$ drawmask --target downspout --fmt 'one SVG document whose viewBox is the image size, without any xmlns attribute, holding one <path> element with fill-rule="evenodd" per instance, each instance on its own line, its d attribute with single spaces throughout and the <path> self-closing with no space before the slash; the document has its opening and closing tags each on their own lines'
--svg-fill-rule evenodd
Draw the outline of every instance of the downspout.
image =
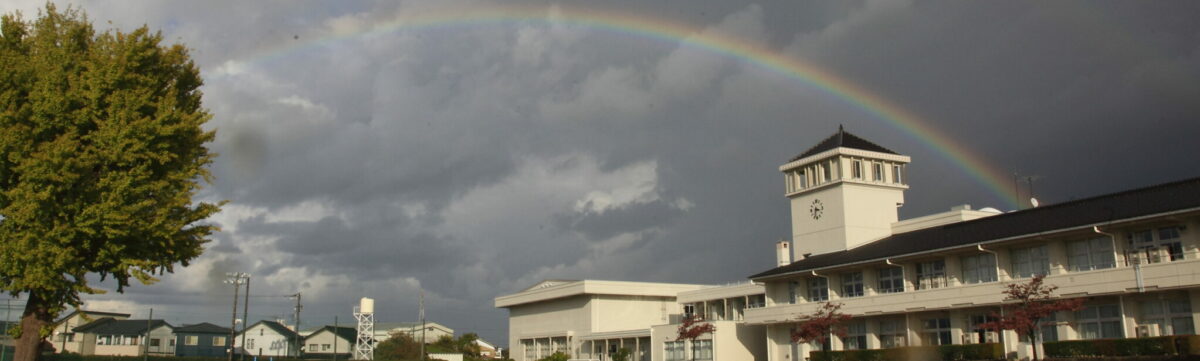
<svg viewBox="0 0 1200 361">
<path fill-rule="evenodd" d="M 995 260 L 995 265 L 997 277 L 997 282 L 999 279 L 999 264 L 998 253 L 994 251 L 986 249 L 980 244 L 976 246 L 979 251 L 991 254 Z M 1002 350 L 1004 355 L 1008 355 L 1008 351 L 1006 339 L 1004 330 L 999 330 L 998 333 L 999 337 L 999 341 L 1002 346 Z M 1003 319 L 1005 311 L 1003 305 L 1001 305 L 1000 310 L 1001 319 Z"/>
<path fill-rule="evenodd" d="M 1145 289 L 1140 259 L 1136 259 L 1133 265 L 1138 293 L 1143 293 Z M 1098 234 L 1104 235 L 1110 238 L 1114 255 L 1114 264 L 1115 262 L 1115 253 L 1117 249 L 1116 244 L 1116 236 L 1113 234 L 1102 232 L 1097 226 L 1093 226 L 1093 231 Z M 1128 258 L 1126 261 L 1128 267 Z"/>
</svg>

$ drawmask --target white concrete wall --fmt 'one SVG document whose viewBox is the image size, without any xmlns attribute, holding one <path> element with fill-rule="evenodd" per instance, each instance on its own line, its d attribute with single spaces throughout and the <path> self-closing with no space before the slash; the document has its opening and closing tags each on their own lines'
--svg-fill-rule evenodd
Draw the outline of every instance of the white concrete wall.
<svg viewBox="0 0 1200 361">
<path fill-rule="evenodd" d="M 295 351 L 294 347 L 289 347 L 295 340 L 280 334 L 269 328 L 260 324 L 246 330 L 246 343 L 255 346 L 252 348 L 244 351 L 250 355 L 277 356 L 295 356 Z M 240 350 L 244 349 L 242 343 L 242 337 L 240 335 L 234 339 L 234 346 Z"/>
<path fill-rule="evenodd" d="M 592 328 L 593 314 L 591 308 L 591 296 L 587 295 L 576 296 L 513 306 L 509 307 L 509 339 L 510 355 L 514 360 L 525 361 L 524 348 L 520 342 L 522 338 L 537 336 L 564 335 L 568 332 L 589 332 Z"/>
</svg>

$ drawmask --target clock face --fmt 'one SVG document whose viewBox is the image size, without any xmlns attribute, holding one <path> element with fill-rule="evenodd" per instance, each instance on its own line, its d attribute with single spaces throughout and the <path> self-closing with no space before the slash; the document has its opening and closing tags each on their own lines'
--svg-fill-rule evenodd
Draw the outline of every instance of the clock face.
<svg viewBox="0 0 1200 361">
<path fill-rule="evenodd" d="M 815 199 L 810 207 L 810 213 L 813 219 L 817 220 L 821 217 L 823 213 L 824 207 L 822 203 L 819 199 Z"/>
</svg>

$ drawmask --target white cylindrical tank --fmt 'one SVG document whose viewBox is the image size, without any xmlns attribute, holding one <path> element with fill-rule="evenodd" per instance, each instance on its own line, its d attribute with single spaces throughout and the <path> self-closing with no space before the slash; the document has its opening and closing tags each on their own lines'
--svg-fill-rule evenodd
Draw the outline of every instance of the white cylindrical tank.
<svg viewBox="0 0 1200 361">
<path fill-rule="evenodd" d="M 371 298 L 362 297 L 360 303 L 359 312 L 365 314 L 370 314 L 374 313 L 374 307 L 375 301 Z"/>
</svg>

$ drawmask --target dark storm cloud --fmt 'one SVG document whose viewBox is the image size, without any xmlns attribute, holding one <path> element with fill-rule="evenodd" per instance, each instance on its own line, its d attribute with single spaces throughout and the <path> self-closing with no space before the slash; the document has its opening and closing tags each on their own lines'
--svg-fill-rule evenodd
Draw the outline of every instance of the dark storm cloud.
<svg viewBox="0 0 1200 361">
<path fill-rule="evenodd" d="M 418 285 L 439 301 L 429 305 L 438 322 L 504 342 L 503 311 L 492 310 L 490 299 L 547 278 L 586 278 L 709 283 L 734 281 L 772 266 L 772 243 L 791 234 L 779 165 L 845 125 L 849 131 L 913 158 L 902 217 L 918 216 L 961 204 L 1001 206 L 1000 198 L 923 140 L 819 88 L 745 62 L 683 45 L 560 22 L 524 22 L 372 32 L 402 14 L 438 7 L 484 4 L 452 1 L 336 3 L 148 3 L 131 12 L 85 3 L 92 17 L 125 29 L 145 23 L 190 46 L 205 75 L 205 104 L 213 113 L 216 182 L 205 195 L 232 201 L 218 218 L 225 230 L 194 265 L 150 288 L 158 295 L 211 290 L 212 315 L 191 314 L 192 322 L 225 319 L 223 272 L 254 272 L 257 295 L 290 294 L 302 289 L 313 303 L 304 312 L 326 323 L 366 293 L 389 305 L 380 320 L 411 320 Z M 1045 2 L 773 1 L 630 1 L 592 4 L 689 25 L 758 44 L 811 63 L 892 102 L 963 145 L 997 169 L 1041 176 L 1035 185 L 1040 200 L 1054 202 L 1198 175 L 1200 146 L 1187 137 L 1200 130 L 1200 26 L 1195 19 L 1200 3 L 1183 1 L 1144 3 Z M 136 294 L 120 300 L 143 305 L 193 302 Z M 264 302 L 265 313 L 287 313 L 287 299 Z"/>
</svg>

